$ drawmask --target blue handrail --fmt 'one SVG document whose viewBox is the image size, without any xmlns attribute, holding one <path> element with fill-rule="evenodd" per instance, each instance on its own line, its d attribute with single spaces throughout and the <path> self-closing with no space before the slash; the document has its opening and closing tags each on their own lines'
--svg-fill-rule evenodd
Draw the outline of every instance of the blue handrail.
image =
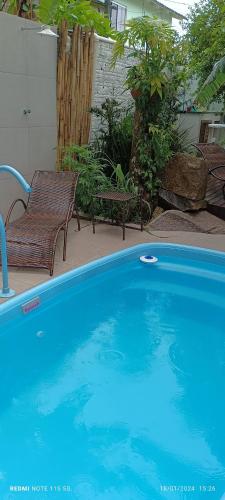
<svg viewBox="0 0 225 500">
<path fill-rule="evenodd" d="M 26 192 L 28 193 L 32 191 L 32 189 L 20 172 L 15 169 L 14 167 L 7 165 L 0 165 L 0 172 L 7 172 L 12 174 L 17 180 L 25 191 Z"/>
<path fill-rule="evenodd" d="M 0 297 L 5 298 L 15 295 L 15 292 L 9 288 L 8 273 L 7 250 L 6 235 L 5 226 L 2 217 L 0 213 L 0 229 L 1 251 L 2 277 L 2 289 L 0 289 Z M 27 183 L 23 176 L 14 168 L 8 165 L 0 165 L 0 172 L 4 172 L 11 173 L 17 180 L 25 191 L 26 192 L 31 192 L 32 190 L 31 186 Z"/>
</svg>

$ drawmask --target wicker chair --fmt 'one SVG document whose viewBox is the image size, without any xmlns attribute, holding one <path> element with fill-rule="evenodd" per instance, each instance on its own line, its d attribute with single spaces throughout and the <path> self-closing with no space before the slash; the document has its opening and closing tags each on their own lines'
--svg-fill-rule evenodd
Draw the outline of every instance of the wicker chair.
<svg viewBox="0 0 225 500">
<path fill-rule="evenodd" d="M 45 268 L 49 270 L 51 277 L 53 273 L 55 252 L 57 239 L 60 231 L 64 230 L 63 260 L 66 260 L 66 255 L 68 224 L 72 217 L 74 207 L 76 187 L 79 175 L 78 173 L 66 172 L 36 171 L 32 181 L 32 191 L 29 196 L 27 204 L 21 199 L 14 200 L 10 208 L 6 220 L 7 247 L 8 253 L 8 262 L 10 266 L 22 267 Z M 10 217 L 17 202 L 21 202 L 26 212 L 18 219 L 10 223 Z M 79 215 L 76 209 L 78 228 L 80 231 L 80 224 Z"/>
<path fill-rule="evenodd" d="M 223 182 L 222 191 L 225 199 L 225 149 L 219 145 L 214 143 L 199 143 L 192 145 L 197 148 L 209 165 L 209 174 L 215 178 Z"/>
</svg>

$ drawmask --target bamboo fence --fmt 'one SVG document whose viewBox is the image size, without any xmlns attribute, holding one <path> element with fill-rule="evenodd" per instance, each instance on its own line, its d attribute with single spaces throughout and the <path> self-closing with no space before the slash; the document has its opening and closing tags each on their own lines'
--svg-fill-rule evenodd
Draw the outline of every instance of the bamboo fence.
<svg viewBox="0 0 225 500">
<path fill-rule="evenodd" d="M 92 99 L 93 73 L 94 59 L 94 32 L 89 32 L 83 31 L 82 27 L 76 25 L 73 30 L 72 34 L 68 32 L 67 23 L 63 21 L 60 32 L 58 61 L 57 78 L 57 109 L 58 131 L 57 162 L 58 170 L 61 166 L 63 157 L 63 151 L 65 147 L 73 144 L 82 145 L 87 144 L 89 139 L 91 120 L 90 110 Z M 68 35 L 71 39 L 71 47 L 68 52 Z"/>
</svg>

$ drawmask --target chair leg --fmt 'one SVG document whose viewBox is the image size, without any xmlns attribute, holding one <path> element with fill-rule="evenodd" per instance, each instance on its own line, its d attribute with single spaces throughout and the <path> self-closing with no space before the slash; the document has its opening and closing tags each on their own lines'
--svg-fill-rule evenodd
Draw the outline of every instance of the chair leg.
<svg viewBox="0 0 225 500">
<path fill-rule="evenodd" d="M 222 189 L 223 191 L 223 196 L 225 200 L 225 184 L 224 184 Z"/>
<path fill-rule="evenodd" d="M 54 275 L 53 274 L 54 268 L 55 255 L 56 249 L 56 245 L 59 233 L 62 230 L 64 230 L 64 245 L 66 250 L 67 231 L 68 227 L 68 222 L 66 225 L 58 229 L 56 233 L 53 241 L 52 242 L 52 247 L 51 245 L 52 253 L 50 268 L 50 276 Z M 65 229 L 66 231 L 66 236 L 65 233 Z M 64 256 L 64 252 L 63 250 L 63 254 Z"/>
<path fill-rule="evenodd" d="M 51 261 L 49 272 L 51 277 L 53 276 L 54 266 L 55 251 L 52 256 Z"/>
<path fill-rule="evenodd" d="M 64 239 L 63 254 L 63 261 L 66 261 L 66 257 L 67 243 L 68 226 L 69 225 L 66 225 L 64 229 Z"/>
<path fill-rule="evenodd" d="M 77 209 L 76 204 L 74 208 L 75 208 L 75 209 L 77 220 L 78 227 L 78 231 L 80 231 L 81 230 L 80 219 L 79 213 Z"/>
</svg>

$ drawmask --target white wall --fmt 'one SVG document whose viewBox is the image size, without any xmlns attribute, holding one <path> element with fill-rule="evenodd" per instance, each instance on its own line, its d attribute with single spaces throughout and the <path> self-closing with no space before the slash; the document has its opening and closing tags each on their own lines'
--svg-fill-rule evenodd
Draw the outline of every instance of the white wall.
<svg viewBox="0 0 225 500">
<path fill-rule="evenodd" d="M 8 164 L 17 168 L 26 178 L 30 183 L 35 169 L 51 170 L 55 168 L 56 146 L 57 133 L 56 128 L 56 75 L 57 53 L 57 39 L 38 35 L 36 30 L 22 31 L 21 27 L 39 26 L 36 23 L 0 12 L 0 164 Z M 12 201 L 19 196 L 26 197 L 15 180 L 7 174 L 0 173 L 0 210 L 4 215 Z M 31 114 L 24 115 L 24 109 L 31 109 Z"/>
<path fill-rule="evenodd" d="M 197 112 L 191 112 L 187 113 L 182 113 L 178 115 L 178 123 L 181 130 L 187 130 L 188 137 L 188 141 L 193 144 L 199 142 L 199 138 L 201 123 L 202 120 L 206 120 L 213 123 L 218 121 L 222 122 L 222 114 L 220 113 L 207 112 L 203 113 Z"/>
</svg>

